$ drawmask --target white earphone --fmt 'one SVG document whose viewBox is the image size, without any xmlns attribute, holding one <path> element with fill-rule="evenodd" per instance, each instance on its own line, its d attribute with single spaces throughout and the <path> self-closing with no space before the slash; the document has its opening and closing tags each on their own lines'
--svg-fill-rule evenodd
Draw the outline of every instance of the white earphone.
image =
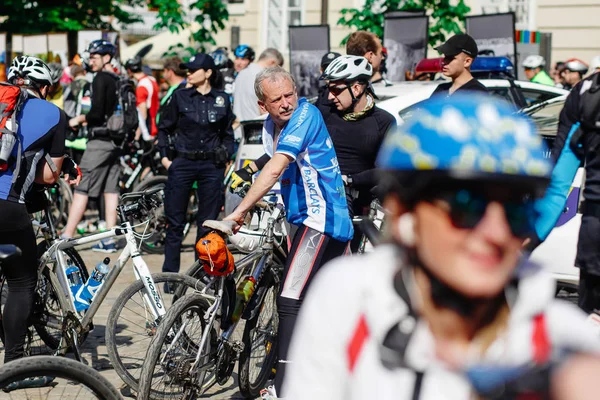
<svg viewBox="0 0 600 400">
<path fill-rule="evenodd" d="M 402 243 L 406 246 L 410 247 L 414 246 L 415 242 L 414 218 L 412 213 L 404 213 L 399 217 L 397 222 L 397 226 L 399 237 Z"/>
</svg>

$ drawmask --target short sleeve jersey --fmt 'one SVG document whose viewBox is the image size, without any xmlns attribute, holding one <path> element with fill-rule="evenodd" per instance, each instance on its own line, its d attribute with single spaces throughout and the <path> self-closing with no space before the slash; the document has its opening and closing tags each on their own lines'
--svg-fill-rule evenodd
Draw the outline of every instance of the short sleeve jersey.
<svg viewBox="0 0 600 400">
<path fill-rule="evenodd" d="M 0 173 L 0 199 L 21 203 L 24 203 L 25 195 L 30 189 L 35 179 L 38 165 L 46 154 L 56 158 L 61 157 L 65 154 L 65 134 L 68 127 L 67 118 L 63 111 L 53 104 L 41 99 L 30 97 L 26 102 L 17 116 L 18 126 L 17 136 L 22 149 L 21 162 L 17 178 L 13 179 L 18 151 L 18 144 L 14 147 L 11 155 L 13 160 L 6 172 Z"/>
<path fill-rule="evenodd" d="M 343 183 L 336 154 L 329 134 L 319 110 L 302 98 L 288 123 L 282 130 L 277 140 L 275 152 L 289 156 L 294 160 L 288 167 L 280 178 L 282 196 L 286 207 L 288 222 L 297 225 L 305 225 L 340 241 L 349 241 L 353 236 L 353 226 L 349 216 Z M 269 115 L 263 126 L 263 144 L 268 155 L 273 156 L 273 147 L 275 128 L 274 122 Z"/>
<path fill-rule="evenodd" d="M 155 136 L 158 132 L 156 124 L 156 118 L 159 108 L 159 100 L 158 96 L 159 88 L 156 81 L 153 77 L 145 76 L 140 79 L 136 88 L 136 97 L 137 105 L 144 104 L 146 105 L 148 112 L 147 124 L 148 130 L 151 136 Z"/>
</svg>

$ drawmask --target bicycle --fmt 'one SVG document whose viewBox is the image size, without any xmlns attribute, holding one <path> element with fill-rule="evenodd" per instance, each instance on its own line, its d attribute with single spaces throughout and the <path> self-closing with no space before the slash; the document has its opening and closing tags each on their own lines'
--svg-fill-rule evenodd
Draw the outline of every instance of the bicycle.
<svg viewBox="0 0 600 400">
<path fill-rule="evenodd" d="M 203 289 L 182 297 L 167 311 L 152 340 L 142 369 L 138 394 L 139 399 L 180 396 L 187 398 L 202 394 L 215 384 L 225 384 L 233 372 L 235 362 L 238 361 L 239 389 L 246 398 L 255 398 L 271 376 L 276 360 L 278 317 L 276 309 L 276 301 L 285 260 L 285 251 L 281 245 L 286 236 L 281 234 L 281 242 L 276 241 L 275 226 L 281 226 L 285 214 L 282 205 L 263 201 L 257 204 L 256 208 L 271 213 L 264 234 L 264 239 L 261 246 L 236 263 L 236 269 L 239 275 L 248 276 L 243 282 L 254 280 L 255 288 L 247 303 L 235 311 L 231 305 L 236 303 L 235 285 L 230 277 L 213 277 Z M 228 221 L 206 221 L 204 225 L 224 235 L 231 235 L 235 223 Z M 231 340 L 241 320 L 245 320 L 242 341 Z M 157 390 L 163 381 L 166 387 Z"/>
<path fill-rule="evenodd" d="M 369 213 L 365 216 L 355 216 L 352 220 L 354 226 L 359 226 L 362 233 L 361 239 L 356 253 L 361 254 L 372 251 L 373 246 L 376 246 L 380 241 L 380 232 L 385 221 L 385 212 L 378 199 L 373 199 L 370 204 Z"/>
<path fill-rule="evenodd" d="M 60 309 L 55 295 L 50 286 L 47 272 L 41 268 L 35 294 L 30 327 L 27 333 L 27 339 L 25 349 L 25 355 L 48 354 L 58 347 L 55 330 L 48 326 L 53 324 L 40 324 L 35 321 L 56 321 Z M 44 194 L 47 201 L 41 211 L 33 214 L 32 224 L 37 230 L 36 237 L 42 237 L 42 241 L 38 242 L 37 249 L 38 260 L 46 252 L 52 243 L 60 237 L 56 230 L 51 191 L 54 187 L 47 187 Z M 82 280 L 87 280 L 89 276 L 85 263 L 75 248 L 63 251 L 69 267 L 76 267 Z M 0 312 L 3 313 L 8 289 L 5 277 L 0 274 Z M 0 340 L 4 343 L 5 339 L 3 322 L 0 318 Z"/>
<path fill-rule="evenodd" d="M 80 399 L 122 400 L 121 396 L 115 387 L 105 378 L 93 369 L 76 361 L 62 357 L 41 356 L 23 358 L 10 362 L 0 368 L 0 387 L 5 391 L 0 396 L 4 399 L 58 399 L 62 398 L 71 400 Z M 13 391 L 11 386 L 18 383 L 23 386 L 23 381 L 28 381 L 31 387 L 23 387 Z M 41 381 L 47 385 L 43 387 L 36 383 Z"/>
<path fill-rule="evenodd" d="M 152 332 L 165 312 L 165 303 L 159 293 L 157 283 L 172 282 L 188 287 L 197 289 L 203 286 L 199 281 L 183 274 L 155 274 L 151 275 L 138 250 L 136 238 L 142 238 L 133 231 L 131 220 L 145 219 L 159 204 L 155 190 L 142 193 L 133 193 L 122 196 L 122 202 L 136 197 L 137 201 L 127 205 L 120 205 L 118 210 L 122 225 L 108 231 L 76 239 L 59 239 L 54 241 L 40 258 L 40 272 L 50 301 L 37 305 L 44 310 L 51 306 L 52 319 L 35 319 L 36 315 L 44 314 L 35 309 L 31 323 L 36 329 L 53 330 L 54 334 L 42 339 L 53 351 L 54 355 L 65 355 L 70 349 L 78 361 L 81 361 L 81 352 L 79 347 L 93 328 L 93 318 L 110 289 L 123 269 L 130 257 L 133 262 L 133 269 L 136 279 L 143 282 L 143 288 L 137 292 L 130 291 L 126 293 L 132 297 L 141 292 L 142 301 L 139 305 L 141 309 L 135 313 L 147 316 L 145 330 Z M 87 309 L 78 312 L 67 272 L 68 265 L 65 254 L 74 247 L 117 236 L 125 236 L 127 243 L 113 268 L 106 274 L 103 283 L 95 293 Z M 110 314 L 107 332 L 121 325 L 127 326 L 126 320 L 119 321 L 120 314 Z M 122 303 L 129 300 L 123 292 L 112 307 L 122 307 Z M 117 353 L 117 345 L 107 340 L 107 348 L 109 352 Z"/>
</svg>

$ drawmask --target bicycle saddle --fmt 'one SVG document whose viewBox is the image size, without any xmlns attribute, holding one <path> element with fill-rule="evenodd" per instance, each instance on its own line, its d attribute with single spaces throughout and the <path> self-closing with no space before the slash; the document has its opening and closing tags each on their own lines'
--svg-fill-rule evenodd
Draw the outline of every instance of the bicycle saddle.
<svg viewBox="0 0 600 400">
<path fill-rule="evenodd" d="M 0 245 L 0 262 L 3 261 L 7 261 L 14 258 L 19 256 L 22 254 L 20 249 L 17 246 L 13 245 L 7 244 L 5 245 Z"/>
<path fill-rule="evenodd" d="M 210 228 L 217 231 L 229 236 L 233 235 L 233 230 L 238 224 L 234 221 L 224 221 L 210 220 L 206 220 L 203 224 L 204 227 Z"/>
</svg>

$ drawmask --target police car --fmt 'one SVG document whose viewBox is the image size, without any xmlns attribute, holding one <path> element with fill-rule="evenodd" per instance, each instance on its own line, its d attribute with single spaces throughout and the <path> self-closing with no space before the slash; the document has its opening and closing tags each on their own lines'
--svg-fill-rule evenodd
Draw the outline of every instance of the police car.
<svg viewBox="0 0 600 400">
<path fill-rule="evenodd" d="M 561 96 L 568 94 L 567 90 L 546 85 L 512 79 L 514 68 L 510 60 L 505 57 L 477 57 L 472 66 L 471 72 L 492 94 L 508 101 L 520 109 Z M 377 106 L 391 113 L 396 118 L 398 123 L 402 123 L 403 119 L 409 116 L 412 110 L 418 108 L 419 104 L 429 98 L 439 84 L 447 82 L 446 80 L 435 80 L 433 81 L 419 81 L 401 82 L 385 87 L 377 87 L 375 91 L 378 98 Z M 432 76 L 441 72 L 442 68 L 442 57 L 433 59 L 425 59 L 418 63 L 415 69 L 417 75 L 428 74 Z"/>
</svg>

